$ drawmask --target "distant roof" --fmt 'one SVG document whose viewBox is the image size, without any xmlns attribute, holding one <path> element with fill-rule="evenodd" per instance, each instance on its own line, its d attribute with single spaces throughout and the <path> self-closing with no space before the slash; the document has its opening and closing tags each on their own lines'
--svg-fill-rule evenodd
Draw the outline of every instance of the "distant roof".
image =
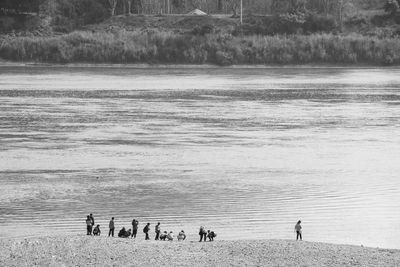
<svg viewBox="0 0 400 267">
<path fill-rule="evenodd" d="M 199 9 L 195 9 L 186 14 L 189 15 L 194 15 L 203 16 L 208 14 L 204 12 Z"/>
</svg>

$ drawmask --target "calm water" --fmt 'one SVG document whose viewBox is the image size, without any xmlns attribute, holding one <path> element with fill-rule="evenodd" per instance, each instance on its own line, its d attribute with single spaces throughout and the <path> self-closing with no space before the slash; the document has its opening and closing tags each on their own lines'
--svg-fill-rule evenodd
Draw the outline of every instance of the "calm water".
<svg viewBox="0 0 400 267">
<path fill-rule="evenodd" d="M 185 230 L 195 241 L 199 225 L 214 229 L 220 239 L 243 239 L 294 238 L 293 228 L 296 221 L 302 219 L 305 240 L 400 248 L 400 69 L 290 69 L 196 69 L 184 68 L 166 69 L 55 67 L 9 67 L 0 67 L 0 237 L 52 234 L 85 232 L 85 216 L 91 211 L 106 233 L 108 219 L 115 215 L 117 228 L 130 225 L 131 218 L 137 218 L 143 227 L 145 222 L 161 222 L 164 230 Z"/>
</svg>

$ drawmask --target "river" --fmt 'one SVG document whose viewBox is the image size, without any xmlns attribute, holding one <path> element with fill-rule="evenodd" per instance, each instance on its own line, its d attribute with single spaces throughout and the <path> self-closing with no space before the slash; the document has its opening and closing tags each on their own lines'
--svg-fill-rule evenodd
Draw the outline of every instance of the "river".
<svg viewBox="0 0 400 267">
<path fill-rule="evenodd" d="M 185 231 L 191 240 L 196 240 L 200 224 L 217 232 L 217 239 L 294 239 L 294 223 L 302 219 L 304 240 L 395 248 L 400 248 L 400 68 L 224 68 L 158 67 L 2 66 L 0 70 L 0 238 L 62 234 L 85 234 L 85 217 L 91 212 L 105 235 L 110 217 L 114 216 L 117 230 L 123 226 L 128 227 L 133 218 L 139 219 L 141 229 L 147 223 L 161 222 L 162 230 Z"/>
</svg>

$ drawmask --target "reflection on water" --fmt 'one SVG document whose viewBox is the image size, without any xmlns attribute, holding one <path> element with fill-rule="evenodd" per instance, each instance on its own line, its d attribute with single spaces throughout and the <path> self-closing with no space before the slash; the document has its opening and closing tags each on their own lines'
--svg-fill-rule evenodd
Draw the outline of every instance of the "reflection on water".
<svg viewBox="0 0 400 267">
<path fill-rule="evenodd" d="M 0 237 L 62 233 L 85 233 L 84 217 L 91 211 L 106 233 L 109 217 L 116 216 L 116 227 L 128 226 L 134 216 L 141 222 L 161 222 L 165 230 L 185 230 L 196 240 L 199 225 L 213 228 L 221 239 L 294 238 L 293 227 L 298 218 L 303 221 L 305 240 L 400 248 L 400 181 L 398 177 L 400 170 L 400 69 L 172 69 L 33 67 L 0 67 Z"/>
</svg>

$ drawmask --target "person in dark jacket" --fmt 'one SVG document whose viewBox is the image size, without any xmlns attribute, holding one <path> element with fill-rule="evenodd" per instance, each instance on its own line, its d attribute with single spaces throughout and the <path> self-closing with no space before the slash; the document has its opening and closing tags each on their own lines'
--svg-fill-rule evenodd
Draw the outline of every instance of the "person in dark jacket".
<svg viewBox="0 0 400 267">
<path fill-rule="evenodd" d="M 110 236 L 114 237 L 114 232 L 115 228 L 114 221 L 114 217 L 112 217 L 109 223 L 109 232 L 108 236 L 110 237 Z"/>
<path fill-rule="evenodd" d="M 156 232 L 155 240 L 159 240 L 160 233 L 161 231 L 160 227 L 160 223 L 159 221 L 155 227 L 155 234 Z"/>
<path fill-rule="evenodd" d="M 161 233 L 160 238 L 159 236 L 160 240 L 165 241 L 168 234 L 167 231 L 163 231 L 165 232 Z"/>
<path fill-rule="evenodd" d="M 203 238 L 205 243 L 206 242 L 207 232 L 203 226 L 201 226 L 199 232 L 200 237 L 200 241 L 198 242 L 202 242 Z"/>
<path fill-rule="evenodd" d="M 296 235 L 296 239 L 297 241 L 300 237 L 300 242 L 302 239 L 302 230 L 301 221 L 299 220 L 295 226 L 294 228 L 295 228 Z"/>
<path fill-rule="evenodd" d="M 145 233 L 145 240 L 150 240 L 149 236 L 148 232 L 149 234 L 150 228 L 150 223 L 146 223 L 148 224 L 143 228 L 143 232 Z"/>
<path fill-rule="evenodd" d="M 92 213 L 88 216 L 90 216 L 92 228 L 95 224 L 94 218 Z"/>
<path fill-rule="evenodd" d="M 209 239 L 209 241 L 214 241 L 214 239 L 216 236 L 215 232 L 213 231 L 208 230 L 207 236 Z"/>
<path fill-rule="evenodd" d="M 139 222 L 137 220 L 133 219 L 132 222 L 132 232 L 131 236 L 132 238 L 136 238 L 138 227 Z"/>
<path fill-rule="evenodd" d="M 125 228 L 124 226 L 119 232 L 118 235 L 118 237 L 122 238 L 126 238 L 127 237 L 127 233 L 128 233 Z"/>
<path fill-rule="evenodd" d="M 86 220 L 87 230 L 87 235 L 91 235 L 92 233 L 92 222 L 89 215 L 88 215 Z"/>
</svg>

